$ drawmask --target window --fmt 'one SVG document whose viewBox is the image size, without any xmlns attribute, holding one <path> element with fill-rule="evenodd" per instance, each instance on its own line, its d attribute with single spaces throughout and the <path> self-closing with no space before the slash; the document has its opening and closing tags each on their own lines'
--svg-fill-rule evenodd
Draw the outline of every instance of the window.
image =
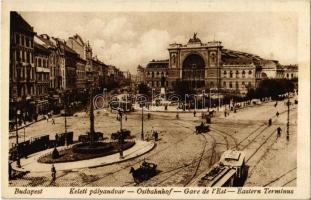
<svg viewBox="0 0 311 200">
<path fill-rule="evenodd" d="M 152 72 L 152 79 L 154 76 L 154 72 Z"/>
<path fill-rule="evenodd" d="M 291 74 L 291 78 L 293 78 L 293 74 Z"/>
<path fill-rule="evenodd" d="M 222 73 L 225 75 L 228 73 L 225 71 Z"/>
<path fill-rule="evenodd" d="M 19 61 L 21 60 L 20 51 L 17 50 L 16 53 L 16 60 Z"/>
<path fill-rule="evenodd" d="M 245 71 L 243 69 L 242 73 L 242 77 L 245 78 Z"/>
<path fill-rule="evenodd" d="M 239 76 L 239 71 L 236 71 L 236 78 L 240 77 Z"/>
<path fill-rule="evenodd" d="M 250 76 L 252 73 L 252 71 L 250 69 L 248 73 Z"/>
<path fill-rule="evenodd" d="M 25 55 L 23 51 L 21 51 L 22 55 L 22 62 L 25 62 Z"/>
<path fill-rule="evenodd" d="M 21 45 L 24 46 L 24 41 L 25 39 L 23 35 L 21 38 Z"/>
<path fill-rule="evenodd" d="M 245 82 L 243 80 L 242 85 L 242 87 L 245 87 Z"/>
<path fill-rule="evenodd" d="M 17 40 L 17 44 L 21 44 L 20 39 L 20 35 L 18 34 L 16 34 Z"/>
<path fill-rule="evenodd" d="M 29 43 L 29 39 L 27 37 L 26 40 L 26 45 L 24 46 L 28 47 Z M 30 46 L 29 45 L 29 47 L 30 47 Z"/>
<path fill-rule="evenodd" d="M 238 90 L 239 86 L 238 81 L 236 81 L 236 87 Z"/>
<path fill-rule="evenodd" d="M 31 62 L 30 58 L 30 54 L 31 53 L 27 52 L 27 55 L 26 60 L 27 58 L 26 62 Z"/>
<path fill-rule="evenodd" d="M 230 88 L 232 88 L 232 82 L 230 82 L 229 85 Z"/>
<path fill-rule="evenodd" d="M 226 87 L 226 82 L 223 82 L 223 87 Z"/>
<path fill-rule="evenodd" d="M 233 76 L 233 72 L 231 70 L 230 72 L 230 78 L 234 77 Z"/>
<path fill-rule="evenodd" d="M 251 87 L 252 86 L 251 82 L 248 82 L 248 87 Z"/>
</svg>

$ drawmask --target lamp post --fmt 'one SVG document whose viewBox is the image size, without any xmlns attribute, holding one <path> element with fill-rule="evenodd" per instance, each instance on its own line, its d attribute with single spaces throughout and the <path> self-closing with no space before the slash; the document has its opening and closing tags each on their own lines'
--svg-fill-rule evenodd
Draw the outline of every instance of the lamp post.
<svg viewBox="0 0 311 200">
<path fill-rule="evenodd" d="M 210 111 L 211 107 L 211 88 L 209 88 L 209 104 L 208 111 Z"/>
<path fill-rule="evenodd" d="M 16 154 L 17 160 L 17 167 L 19 168 L 21 167 L 20 160 L 20 151 L 18 137 L 19 137 L 18 134 L 18 117 L 21 113 L 19 109 L 18 108 L 18 103 L 17 101 L 16 110 L 15 122 L 16 124 L 16 141 L 17 155 Z"/>
<path fill-rule="evenodd" d="M 65 128 L 64 126 L 65 132 L 65 144 L 67 147 L 67 105 L 68 101 L 67 97 L 67 93 L 68 92 L 64 91 L 64 116 L 65 114 L 64 118 L 64 122 L 65 126 L 64 124 Z"/>
<path fill-rule="evenodd" d="M 286 94 L 288 94 L 287 109 L 287 135 L 286 138 L 288 142 L 289 140 L 289 122 L 290 108 L 290 103 L 289 92 Z"/>
<path fill-rule="evenodd" d="M 119 147 L 120 159 L 123 159 L 124 158 L 123 153 L 123 136 L 122 123 L 123 111 L 120 107 L 118 110 L 118 113 L 120 117 L 120 131 L 118 137 Z"/>
<path fill-rule="evenodd" d="M 142 124 L 141 135 L 141 139 L 143 142 L 144 138 L 144 122 L 143 111 L 144 103 L 142 102 L 141 101 L 140 105 L 142 109 L 142 116 L 141 120 L 142 118 Z"/>
</svg>

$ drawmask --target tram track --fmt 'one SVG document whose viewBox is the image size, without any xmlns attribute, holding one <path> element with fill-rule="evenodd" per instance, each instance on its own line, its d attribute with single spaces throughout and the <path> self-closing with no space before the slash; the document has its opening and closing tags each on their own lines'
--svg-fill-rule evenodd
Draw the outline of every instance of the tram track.
<svg viewBox="0 0 311 200">
<path fill-rule="evenodd" d="M 210 159 L 209 163 L 213 163 L 213 159 L 215 152 L 216 144 L 216 140 L 217 139 L 213 138 L 214 143 L 212 148 L 211 148 L 206 151 L 207 141 L 207 140 L 204 134 L 203 136 L 205 140 L 204 144 L 203 149 L 201 152 L 200 157 L 191 163 L 185 164 L 176 168 L 167 171 L 161 172 L 161 174 L 165 174 L 173 172 L 179 173 L 179 172 L 188 167 L 190 167 L 197 163 L 195 170 L 193 174 L 190 179 L 186 182 L 185 186 L 186 186 L 196 177 L 202 161 L 203 157 L 207 158 L 203 155 L 212 149 L 212 155 L 207 157 Z M 221 134 L 219 130 L 213 128 L 214 132 L 218 131 L 217 135 L 218 134 L 221 135 L 223 134 L 224 139 L 227 136 L 224 136 L 225 135 L 229 136 L 234 142 L 236 147 L 240 145 L 242 143 L 252 135 L 256 133 L 259 129 L 266 125 L 264 124 L 257 128 L 250 134 L 248 136 L 238 143 L 237 142 L 235 138 L 231 135 L 227 133 L 221 132 L 223 133 Z M 143 159 L 138 160 L 138 161 L 125 166 L 118 170 L 110 173 L 102 177 L 101 178 L 101 179 L 115 174 L 119 172 L 137 164 L 141 162 Z M 149 159 L 158 154 L 170 148 L 170 146 L 169 146 L 156 152 L 155 153 L 145 157 L 145 158 Z M 248 147 L 251 143 L 253 143 L 256 138 L 265 131 L 268 127 L 265 127 L 258 135 L 245 146 L 244 146 L 243 150 Z M 173 124 L 192 130 L 194 133 L 194 130 L 189 127 L 182 125 L 175 119 L 176 120 L 170 120 L 170 122 L 174 122 Z M 254 156 L 260 148 L 261 148 L 272 135 L 270 133 L 270 137 L 269 136 L 252 155 L 248 160 Z M 188 136 L 176 142 L 174 142 L 174 146 L 175 145 L 187 139 L 193 134 L 189 134 Z M 170 176 L 157 183 L 160 184 L 162 183 L 174 176 Z M 230 142 L 226 139 L 227 150 Z M 280 115 L 286 112 L 288 111 L 283 111 Z M 209 136 L 212 138 L 211 134 L 206 134 Z M 88 185 L 89 183 L 85 184 Z M 175 171 L 178 170 L 177 172 Z M 132 184 L 131 182 L 130 185 Z"/>
<path fill-rule="evenodd" d="M 291 169 L 280 176 L 276 178 L 271 181 L 270 181 L 264 185 L 262 186 L 265 187 L 266 187 L 277 181 L 281 179 L 292 172 L 298 168 L 296 167 L 295 167 Z M 297 178 L 293 178 L 293 180 L 291 180 L 285 183 L 285 185 L 291 182 Z"/>
<path fill-rule="evenodd" d="M 115 171 L 109 173 L 99 178 L 101 179 L 106 178 L 127 169 L 130 167 L 134 166 L 139 163 L 141 163 L 144 159 L 149 160 L 154 156 L 167 150 L 173 147 L 173 145 L 170 145 L 154 153 L 144 157 L 143 159 L 139 159 L 139 160 L 133 163 L 126 165 Z M 188 137 L 192 136 L 193 135 L 192 133 L 182 139 L 181 139 L 174 143 L 174 145 L 178 144 L 188 139 Z M 172 124 L 176 125 L 180 125 L 181 124 L 175 123 Z M 183 126 L 183 127 L 192 130 L 188 127 L 187 127 Z M 86 183 L 88 184 L 82 185 L 85 186 L 91 183 Z M 170 120 L 171 124 L 173 123 Z M 169 131 L 168 133 L 170 134 Z"/>
</svg>

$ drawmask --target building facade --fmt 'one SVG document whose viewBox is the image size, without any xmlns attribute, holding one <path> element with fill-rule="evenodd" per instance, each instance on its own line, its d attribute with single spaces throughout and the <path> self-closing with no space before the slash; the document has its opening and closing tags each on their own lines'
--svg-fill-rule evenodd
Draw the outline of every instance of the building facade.
<svg viewBox="0 0 311 200">
<path fill-rule="evenodd" d="M 48 101 L 48 97 L 49 95 L 48 91 L 50 87 L 50 69 L 49 62 L 50 54 L 50 50 L 44 46 L 44 42 L 37 36 L 35 36 L 34 39 L 34 52 L 35 58 L 36 78 L 36 88 L 35 86 L 36 101 L 35 106 L 36 104 L 36 113 L 40 114 L 44 114 L 48 112 L 49 105 Z"/>
<path fill-rule="evenodd" d="M 148 86 L 152 88 L 158 89 L 162 87 L 168 87 L 168 75 L 169 61 L 167 60 L 152 60 L 151 62 L 147 64 L 146 69 L 146 81 Z"/>
<path fill-rule="evenodd" d="M 10 63 L 9 61 L 10 68 L 9 76 L 10 78 L 9 82 L 10 114 L 10 119 L 18 114 L 20 118 L 27 119 L 31 120 L 32 116 L 31 115 L 33 112 L 31 104 L 35 95 L 36 69 L 34 63 L 34 37 L 35 33 L 33 29 L 19 14 L 15 12 L 10 12 Z"/>
<path fill-rule="evenodd" d="M 261 79 L 274 78 L 278 76 L 277 70 L 280 65 L 277 61 L 264 59 L 256 55 L 248 53 L 226 49 L 222 45 L 220 41 L 213 41 L 204 43 L 199 39 L 195 33 L 192 38 L 190 38 L 187 44 L 170 44 L 168 48 L 169 58 L 168 60 L 161 60 L 157 61 L 153 60 L 147 64 L 145 71 L 146 82 L 151 87 L 157 88 L 162 87 L 169 89 L 174 89 L 175 82 L 180 81 L 199 91 L 206 90 L 204 89 L 221 91 L 223 93 L 246 94 L 249 89 L 255 88 Z M 295 73 L 293 72 L 293 78 Z"/>
</svg>

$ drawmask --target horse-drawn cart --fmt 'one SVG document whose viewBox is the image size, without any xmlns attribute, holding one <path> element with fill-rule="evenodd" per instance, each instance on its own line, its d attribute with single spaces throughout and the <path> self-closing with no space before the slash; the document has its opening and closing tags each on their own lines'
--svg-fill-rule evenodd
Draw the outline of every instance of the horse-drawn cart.
<svg viewBox="0 0 311 200">
<path fill-rule="evenodd" d="M 201 124 L 195 127 L 196 131 L 197 134 L 209 132 L 210 130 L 209 125 L 207 125 L 202 122 Z"/>
<path fill-rule="evenodd" d="M 156 175 L 156 171 L 157 165 L 153 163 L 148 163 L 150 162 L 143 161 L 143 162 L 139 168 L 135 169 L 132 167 L 131 166 L 130 172 L 132 175 L 135 183 L 139 183 L 143 181 L 147 180 L 152 177 Z"/>
</svg>

